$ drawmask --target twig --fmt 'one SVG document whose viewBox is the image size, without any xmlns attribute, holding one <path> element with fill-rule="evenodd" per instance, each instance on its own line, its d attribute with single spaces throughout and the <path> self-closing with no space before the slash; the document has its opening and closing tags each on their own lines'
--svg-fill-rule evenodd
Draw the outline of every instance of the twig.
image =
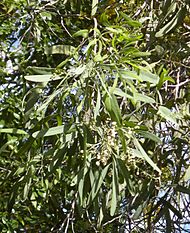
<svg viewBox="0 0 190 233">
<path fill-rule="evenodd" d="M 190 69 L 190 66 L 188 66 L 180 62 L 170 60 L 164 59 L 160 59 L 163 61 L 165 61 L 169 63 L 169 62 L 172 63 L 177 64 L 186 68 Z"/>
<path fill-rule="evenodd" d="M 109 221 L 107 221 L 107 222 L 103 224 L 103 227 L 113 222 L 121 217 L 123 215 L 118 215 L 120 216 L 117 216 Z"/>
<path fill-rule="evenodd" d="M 148 1 L 144 1 L 143 5 L 139 8 L 133 16 L 134 17 L 136 17 L 140 15 L 143 10 L 144 9 L 145 9 L 147 2 Z"/>
<path fill-rule="evenodd" d="M 185 80 L 185 81 L 175 85 L 168 85 L 168 87 L 174 87 L 178 86 L 178 87 L 182 86 L 187 83 L 190 82 L 190 79 L 189 79 Z"/>
</svg>

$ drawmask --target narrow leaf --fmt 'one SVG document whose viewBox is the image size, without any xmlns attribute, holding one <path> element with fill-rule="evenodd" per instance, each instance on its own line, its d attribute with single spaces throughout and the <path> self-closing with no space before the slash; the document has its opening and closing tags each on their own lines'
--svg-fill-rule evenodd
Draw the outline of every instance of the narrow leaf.
<svg viewBox="0 0 190 233">
<path fill-rule="evenodd" d="M 74 47 L 70 45 L 53 45 L 53 46 L 46 48 L 45 49 L 45 53 L 46 55 L 55 54 L 64 54 L 69 56 L 73 54 L 75 50 L 75 47 Z"/>
<path fill-rule="evenodd" d="M 23 77 L 28 81 L 35 82 L 47 82 L 57 80 L 62 79 L 62 77 L 55 75 L 49 74 L 51 75 L 48 74 L 44 75 L 28 75 Z"/>
<path fill-rule="evenodd" d="M 118 180 L 117 178 L 118 176 L 115 163 L 113 163 L 113 168 L 112 183 L 112 196 L 111 203 L 110 214 L 112 217 L 115 213 L 117 206 L 117 194 Z"/>
<path fill-rule="evenodd" d="M 161 171 L 158 167 L 147 154 L 144 150 L 142 146 L 140 144 L 136 138 L 134 138 L 134 143 L 136 147 L 139 152 L 138 157 L 140 154 L 141 158 L 142 158 L 146 160 L 153 168 L 155 170 L 160 174 L 161 174 Z"/>
<path fill-rule="evenodd" d="M 190 166 L 189 166 L 186 171 L 183 179 L 184 179 L 185 182 L 189 180 L 190 178 Z"/>
<path fill-rule="evenodd" d="M 33 137 L 36 138 L 51 136 L 59 134 L 63 134 L 64 133 L 66 134 L 65 130 L 66 131 L 67 129 L 67 133 L 72 131 L 74 128 L 73 124 L 69 129 L 69 125 L 66 124 L 61 126 L 52 127 L 48 129 L 42 129 L 41 131 L 37 131 L 32 134 Z"/>
<path fill-rule="evenodd" d="M 99 0 L 92 0 L 92 5 L 91 16 L 94 16 L 95 15 L 97 11 L 98 5 Z"/>
<path fill-rule="evenodd" d="M 174 14 L 173 18 L 162 28 L 155 34 L 155 37 L 161 37 L 167 34 L 179 24 L 185 16 L 185 11 L 186 11 L 184 7 L 180 8 L 179 8 L 178 12 Z"/>
<path fill-rule="evenodd" d="M 27 134 L 24 130 L 13 128 L 1 128 L 0 131 L 0 133 L 4 133 L 15 134 L 22 134 L 27 135 Z"/>
<path fill-rule="evenodd" d="M 158 75 L 152 73 L 146 70 L 141 69 L 139 73 L 139 76 L 142 81 L 148 82 L 154 84 L 158 84 L 159 80 L 159 79 Z"/>
<path fill-rule="evenodd" d="M 151 140 L 156 142 L 157 143 L 161 143 L 161 141 L 159 137 L 154 134 L 147 131 L 139 130 L 136 131 L 136 132 L 143 136 L 145 138 L 147 138 Z"/>
<path fill-rule="evenodd" d="M 176 119 L 174 115 L 174 113 L 173 113 L 167 108 L 163 106 L 159 106 L 158 114 L 165 119 L 169 121 L 174 124 L 177 124 Z"/>
<path fill-rule="evenodd" d="M 77 37 L 82 36 L 83 38 L 87 38 L 88 37 L 88 33 L 89 33 L 87 29 L 83 29 L 85 30 L 80 30 L 73 34 L 73 37 Z"/>
</svg>

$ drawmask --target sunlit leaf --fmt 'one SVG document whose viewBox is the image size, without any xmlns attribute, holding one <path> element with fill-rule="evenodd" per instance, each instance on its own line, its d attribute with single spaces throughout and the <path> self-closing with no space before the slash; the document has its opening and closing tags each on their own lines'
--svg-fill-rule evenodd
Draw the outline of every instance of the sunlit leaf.
<svg viewBox="0 0 190 233">
<path fill-rule="evenodd" d="M 91 16 L 94 16 L 95 15 L 97 11 L 98 5 L 99 0 L 92 0 L 92 5 Z"/>
<path fill-rule="evenodd" d="M 159 82 L 159 78 L 158 75 L 152 73 L 148 71 L 141 69 L 139 72 L 139 76 L 142 81 L 149 82 L 153 84 L 157 84 Z"/>
<path fill-rule="evenodd" d="M 24 130 L 13 128 L 0 128 L 0 133 L 16 134 L 22 134 L 27 135 L 27 131 L 26 133 Z"/>
<path fill-rule="evenodd" d="M 184 178 L 183 176 L 184 181 L 188 181 L 190 178 L 190 165 L 185 172 Z"/>
<path fill-rule="evenodd" d="M 82 36 L 83 38 L 87 38 L 88 37 L 89 31 L 86 29 L 82 29 L 84 30 L 80 30 L 73 34 L 73 37 L 77 37 Z"/>
<path fill-rule="evenodd" d="M 112 182 L 112 194 L 111 203 L 110 214 L 112 217 L 115 213 L 117 207 L 117 203 L 118 187 L 117 189 L 118 185 L 118 181 L 117 176 L 118 178 L 117 169 L 115 163 L 113 163 L 113 167 Z"/>
<path fill-rule="evenodd" d="M 23 77 L 28 81 L 35 82 L 46 82 L 58 80 L 63 78 L 62 77 L 55 75 L 50 75 L 46 74 L 48 75 L 28 75 Z"/>
<path fill-rule="evenodd" d="M 65 133 L 65 129 L 69 126 L 67 125 L 64 125 L 60 126 L 52 127 L 48 129 L 42 129 L 41 131 L 37 131 L 32 134 L 33 137 L 35 138 L 46 137 L 60 134 L 64 134 Z M 74 129 L 73 127 L 70 128 Z"/>
<path fill-rule="evenodd" d="M 174 114 L 174 113 L 171 112 L 170 109 L 167 108 L 163 106 L 159 106 L 158 114 L 165 119 L 169 121 L 174 124 L 177 124 L 176 118 Z"/>
<path fill-rule="evenodd" d="M 73 54 L 75 50 L 75 47 L 70 45 L 54 45 L 50 47 L 46 47 L 45 50 L 45 54 L 49 55 L 50 54 L 63 54 L 68 55 L 68 56 Z"/>
</svg>

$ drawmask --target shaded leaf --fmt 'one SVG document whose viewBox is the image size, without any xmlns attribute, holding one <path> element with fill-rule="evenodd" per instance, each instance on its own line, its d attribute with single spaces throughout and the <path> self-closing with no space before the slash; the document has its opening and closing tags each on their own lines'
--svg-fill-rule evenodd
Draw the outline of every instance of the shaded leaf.
<svg viewBox="0 0 190 233">
<path fill-rule="evenodd" d="M 147 154 L 144 150 L 142 146 L 140 144 L 136 138 L 133 139 L 135 140 L 133 140 L 136 147 L 139 153 L 138 152 L 138 156 L 139 156 L 144 159 L 151 165 L 154 170 L 156 170 L 160 175 L 161 173 L 161 171 L 158 167 Z"/>
</svg>

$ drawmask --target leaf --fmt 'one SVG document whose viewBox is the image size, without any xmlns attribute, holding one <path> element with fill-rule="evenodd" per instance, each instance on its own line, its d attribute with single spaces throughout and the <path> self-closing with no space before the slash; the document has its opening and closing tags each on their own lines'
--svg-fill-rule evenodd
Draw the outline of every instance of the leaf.
<svg viewBox="0 0 190 233">
<path fill-rule="evenodd" d="M 144 150 L 142 146 L 140 144 L 136 138 L 134 138 L 134 144 L 136 147 L 139 153 L 138 152 L 138 156 L 139 156 L 144 159 L 151 165 L 154 170 L 156 170 L 160 175 L 161 173 L 161 171 L 158 167 L 147 154 Z"/>
<path fill-rule="evenodd" d="M 99 0 L 92 0 L 92 5 L 91 16 L 94 16 L 95 15 L 97 11 L 98 5 Z"/>
<path fill-rule="evenodd" d="M 117 206 L 117 202 L 118 188 L 118 181 L 117 176 L 118 178 L 117 169 L 115 164 L 113 161 L 113 167 L 112 182 L 112 197 L 111 202 L 110 215 L 113 216 L 114 216 Z"/>
<path fill-rule="evenodd" d="M 99 176 L 98 174 L 98 177 L 94 178 L 94 184 L 93 184 L 91 192 L 89 198 L 88 202 L 91 203 L 97 195 L 100 189 L 107 174 L 108 170 L 110 166 L 110 164 L 108 164 L 103 170 L 98 172 Z"/>
<path fill-rule="evenodd" d="M 142 82 L 143 81 L 137 73 L 138 72 L 132 71 L 119 69 L 119 74 L 121 77 L 122 78 L 132 80 L 137 80 Z"/>
<path fill-rule="evenodd" d="M 106 29 L 112 33 L 117 34 L 122 34 L 123 32 L 124 31 L 120 28 L 114 27 L 106 27 Z"/>
<path fill-rule="evenodd" d="M 151 54 L 151 52 L 143 52 L 137 51 L 139 52 L 135 52 L 131 54 L 131 57 L 135 58 L 140 57 L 144 57 L 152 55 Z"/>
<path fill-rule="evenodd" d="M 50 74 L 52 75 L 45 74 L 47 75 L 28 75 L 23 77 L 28 81 L 35 82 L 46 82 L 58 80 L 63 78 L 62 77 L 55 75 Z"/>
<path fill-rule="evenodd" d="M 141 26 L 142 24 L 141 23 L 137 21 L 132 19 L 126 15 L 126 14 L 121 11 L 119 13 L 125 20 L 128 25 L 136 28 Z"/>
<path fill-rule="evenodd" d="M 53 46 L 45 48 L 45 53 L 46 55 L 55 54 L 64 54 L 69 56 L 73 54 L 75 50 L 75 47 L 74 47 L 70 45 L 53 45 Z"/>
<path fill-rule="evenodd" d="M 139 76 L 142 81 L 148 82 L 154 84 L 158 84 L 159 80 L 159 79 L 158 75 L 152 73 L 146 70 L 141 69 L 139 72 Z"/>
<path fill-rule="evenodd" d="M 35 138 L 46 137 L 55 135 L 60 134 L 66 133 L 65 132 L 65 131 L 68 126 L 66 123 L 65 125 L 53 127 L 48 129 L 42 129 L 41 131 L 37 131 L 32 134 L 33 137 Z M 71 127 L 71 129 L 73 128 L 75 127 Z"/>
<path fill-rule="evenodd" d="M 80 66 L 76 68 L 77 67 L 74 67 L 70 69 L 69 70 L 68 72 L 73 76 L 78 76 L 82 74 L 86 69 L 86 65 L 80 65 Z"/>
<path fill-rule="evenodd" d="M 185 13 L 186 11 L 184 7 L 183 7 L 179 9 L 177 13 L 175 13 L 172 19 L 173 20 L 171 20 L 162 28 L 155 34 L 155 37 L 161 37 L 167 34 L 177 26 L 178 24 L 182 22 L 184 17 L 185 17 Z"/>
<path fill-rule="evenodd" d="M 169 209 L 168 208 L 165 212 L 166 222 L 166 233 L 171 233 L 172 231 L 172 222 Z"/>
<path fill-rule="evenodd" d="M 37 75 L 41 75 L 48 74 L 52 75 L 52 73 L 54 70 L 54 68 L 44 67 L 29 66 L 26 68 L 26 71 L 33 75 L 33 74 Z"/>
<path fill-rule="evenodd" d="M 159 106 L 159 109 L 157 114 L 161 115 L 160 116 L 174 124 L 177 124 L 176 119 L 177 118 L 173 115 L 175 114 L 173 113 L 167 108 L 163 106 Z"/>
<path fill-rule="evenodd" d="M 121 125 L 122 118 L 121 117 L 121 112 L 116 98 L 115 95 L 113 95 L 112 93 L 111 98 L 106 94 L 105 101 L 104 101 L 106 108 L 110 115 L 113 121 L 115 121 L 119 124 L 117 125 Z"/>
<path fill-rule="evenodd" d="M 99 114 L 101 103 L 101 96 L 99 88 L 98 87 L 97 93 L 97 97 L 96 104 L 94 112 L 94 119 L 96 119 Z"/>
<path fill-rule="evenodd" d="M 83 38 L 87 38 L 88 37 L 89 31 L 86 29 L 82 29 L 84 30 L 80 30 L 73 34 L 73 37 L 77 37 L 82 36 Z"/>
<path fill-rule="evenodd" d="M 182 193 L 189 194 L 190 196 L 190 188 L 185 187 L 181 185 L 177 185 L 175 188 L 175 190 Z M 186 181 L 186 180 L 185 179 L 185 181 Z"/>
<path fill-rule="evenodd" d="M 93 39 L 95 40 L 91 40 L 84 50 L 83 53 L 86 54 L 90 48 L 96 44 L 97 40 L 98 39 Z"/>
<path fill-rule="evenodd" d="M 27 135 L 27 134 L 24 130 L 13 128 L 0 128 L 0 133 L 4 133 L 15 134 L 22 134 Z"/>
<path fill-rule="evenodd" d="M 134 195 L 132 182 L 131 181 L 130 177 L 130 173 L 127 168 L 123 160 L 122 160 L 118 158 L 116 161 L 118 165 L 119 169 L 123 176 L 126 182 L 127 186 L 127 188 L 131 194 L 132 195 Z"/>
<path fill-rule="evenodd" d="M 183 178 L 183 179 L 186 183 L 190 178 L 190 165 L 187 169 Z"/>
<path fill-rule="evenodd" d="M 118 95 L 116 96 L 124 97 L 129 99 L 133 99 L 133 95 L 131 95 L 122 91 L 120 88 L 116 88 L 113 90 L 113 94 Z"/>
<path fill-rule="evenodd" d="M 154 99 L 143 94 L 138 93 L 134 93 L 134 98 L 132 98 L 136 101 L 140 101 L 146 103 L 155 103 L 155 100 Z"/>
<path fill-rule="evenodd" d="M 147 103 L 155 103 L 155 100 L 154 99 L 143 94 L 137 93 L 133 93 L 133 95 L 128 94 L 124 92 L 120 89 L 119 88 L 115 88 L 113 92 L 113 94 L 123 97 L 125 97 L 129 99 L 133 99 L 135 101 L 141 101 Z"/>
<path fill-rule="evenodd" d="M 161 141 L 159 137 L 154 134 L 147 131 L 140 130 L 136 130 L 136 132 L 143 136 L 145 138 L 147 138 L 151 140 L 156 142 L 157 143 L 161 143 Z"/>
<path fill-rule="evenodd" d="M 179 209 L 178 211 L 173 205 L 170 205 L 172 204 L 168 201 L 165 200 L 163 201 L 166 206 L 180 219 L 184 218 L 183 217 Z"/>
<path fill-rule="evenodd" d="M 49 104 L 62 90 L 63 89 L 59 89 L 57 90 L 50 95 L 48 96 L 47 100 L 43 103 L 42 104 L 42 105 L 38 107 L 37 112 L 39 112 L 47 108 Z"/>
<path fill-rule="evenodd" d="M 54 151 L 51 151 L 51 156 L 52 158 L 48 168 L 48 174 L 47 172 L 46 177 L 48 177 L 53 173 L 55 172 L 57 168 L 61 166 L 62 162 L 65 157 L 65 156 L 67 153 L 68 148 L 67 147 L 63 147 L 59 149 Z"/>
</svg>

